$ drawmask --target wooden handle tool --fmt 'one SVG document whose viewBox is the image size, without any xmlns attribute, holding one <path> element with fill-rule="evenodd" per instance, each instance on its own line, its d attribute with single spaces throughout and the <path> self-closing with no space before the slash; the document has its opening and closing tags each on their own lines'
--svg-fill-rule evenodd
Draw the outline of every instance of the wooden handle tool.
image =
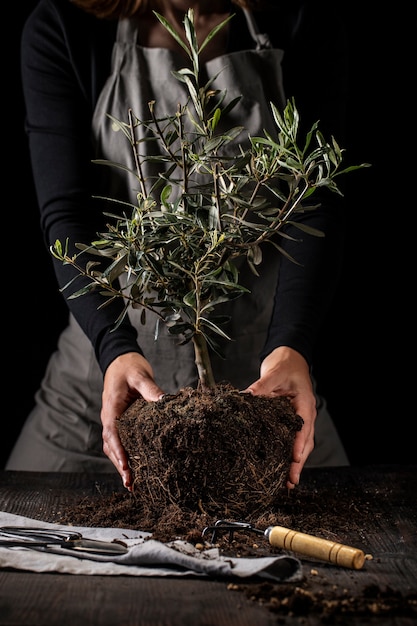
<svg viewBox="0 0 417 626">
<path fill-rule="evenodd" d="M 284 527 L 278 526 L 270 526 L 265 531 L 265 535 L 268 539 L 271 546 L 295 552 L 303 555 L 317 558 L 341 566 L 354 569 L 361 569 L 366 559 L 365 553 L 361 550 L 325 539 L 299 532 L 294 531 Z"/>
</svg>

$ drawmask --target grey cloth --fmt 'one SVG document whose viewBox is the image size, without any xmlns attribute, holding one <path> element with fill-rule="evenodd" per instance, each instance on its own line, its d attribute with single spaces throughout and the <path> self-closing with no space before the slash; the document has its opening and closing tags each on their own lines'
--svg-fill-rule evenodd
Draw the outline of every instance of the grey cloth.
<svg viewBox="0 0 417 626">
<path fill-rule="evenodd" d="M 70 316 L 69 324 L 60 337 L 57 351 L 52 355 L 33 409 L 11 454 L 5 469 L 57 471 L 112 471 L 113 466 L 102 452 L 100 415 L 102 378 L 92 347 L 75 320 Z M 155 100 L 157 117 L 176 112 L 178 102 L 185 103 L 187 98 L 183 85 L 172 78 L 171 72 L 184 66 L 184 59 L 172 51 L 158 48 L 144 48 L 136 44 L 135 20 L 120 20 L 112 61 L 112 71 L 99 98 L 93 120 L 93 132 L 97 146 L 97 156 L 121 163 L 131 163 L 131 147 L 123 133 L 115 131 L 109 116 L 126 122 L 129 107 L 140 120 L 149 120 L 148 101 Z M 225 330 L 233 340 L 223 342 L 224 360 L 213 354 L 212 363 L 217 382 L 227 381 L 242 390 L 259 377 L 259 355 L 265 343 L 272 310 L 280 259 L 271 245 L 265 249 L 259 277 L 254 276 L 245 262 L 240 266 L 240 281 L 250 292 L 217 312 L 230 315 L 231 321 Z M 227 100 L 243 95 L 234 112 L 233 124 L 242 125 L 253 136 L 275 128 L 269 104 L 270 100 L 279 106 L 285 105 L 281 73 L 282 49 L 262 49 L 229 54 L 210 60 L 203 68 L 209 79 L 214 77 L 213 88 L 227 91 Z M 174 393 L 184 386 L 196 386 L 198 382 L 192 343 L 179 347 L 164 325 L 159 325 L 149 315 L 146 325 L 140 324 L 140 311 L 131 309 L 128 316 L 138 329 L 139 343 L 155 372 L 156 381 L 166 393 Z M 316 447 L 309 459 L 309 465 L 348 465 L 348 460 L 339 437 L 322 398 L 317 397 L 318 415 L 316 426 Z M 136 179 L 121 169 L 102 167 L 108 186 L 108 196 L 135 202 L 138 190 Z M 148 142 L 142 142 L 141 153 L 156 147 Z M 145 165 L 145 176 L 155 175 L 150 164 Z"/>
<path fill-rule="evenodd" d="M 302 571 L 301 562 L 295 557 L 287 555 L 277 555 L 269 557 L 247 558 L 223 557 L 217 548 L 208 546 L 203 550 L 199 550 L 187 542 L 177 541 L 166 544 L 152 539 L 150 534 L 139 530 L 66 526 L 47 523 L 0 511 L 0 526 L 12 526 L 35 527 L 79 532 L 86 538 L 122 542 L 129 548 L 127 553 L 121 556 L 103 557 L 89 553 L 72 552 L 67 549 L 54 548 L 43 551 L 33 549 L 0 547 L 0 568 L 41 572 L 52 572 L 83 575 L 117 575 L 158 577 L 169 576 L 190 576 L 222 578 L 228 579 L 235 578 L 242 579 L 254 577 L 275 582 L 296 582 L 302 580 Z"/>
</svg>

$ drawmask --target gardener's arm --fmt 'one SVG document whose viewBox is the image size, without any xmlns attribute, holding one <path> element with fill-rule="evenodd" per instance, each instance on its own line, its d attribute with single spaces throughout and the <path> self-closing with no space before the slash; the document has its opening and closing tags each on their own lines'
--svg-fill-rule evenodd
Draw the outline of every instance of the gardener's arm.
<svg viewBox="0 0 417 626">
<path fill-rule="evenodd" d="M 25 127 L 28 136 L 33 173 L 40 213 L 40 223 L 47 250 L 59 239 L 64 247 L 68 237 L 70 256 L 80 251 L 74 246 L 78 241 L 86 244 L 97 239 L 97 233 L 106 231 L 106 218 L 103 213 L 104 206 L 98 197 L 105 195 L 100 170 L 92 161 L 96 155 L 96 149 L 91 140 L 91 122 L 97 99 L 110 71 L 111 56 L 118 23 L 104 20 L 95 20 L 69 2 L 39 2 L 24 27 L 22 36 L 21 59 L 22 80 L 26 110 Z M 118 355 L 132 351 L 140 352 L 137 342 L 137 334 L 127 317 L 115 331 L 114 325 L 126 306 L 121 298 L 109 301 L 96 290 L 77 298 L 69 299 L 70 295 L 87 283 L 70 264 L 64 264 L 51 256 L 58 283 L 70 311 L 93 345 L 102 372 Z M 87 263 L 87 255 L 83 254 L 79 262 Z M 75 282 L 65 289 L 74 277 Z M 92 260 L 97 261 L 98 257 L 93 255 Z"/>
<path fill-rule="evenodd" d="M 287 485 L 288 489 L 293 489 L 299 482 L 301 472 L 306 461 L 314 447 L 314 425 L 317 414 L 316 405 L 316 400 L 313 390 L 308 363 L 300 353 L 293 349 L 285 346 L 281 346 L 272 351 L 262 362 L 260 370 L 260 378 L 249 386 L 245 391 L 256 395 L 279 396 L 287 396 L 291 398 L 296 413 L 302 417 L 304 424 L 301 430 L 297 432 L 293 449 L 293 460 L 290 467 Z"/>
</svg>

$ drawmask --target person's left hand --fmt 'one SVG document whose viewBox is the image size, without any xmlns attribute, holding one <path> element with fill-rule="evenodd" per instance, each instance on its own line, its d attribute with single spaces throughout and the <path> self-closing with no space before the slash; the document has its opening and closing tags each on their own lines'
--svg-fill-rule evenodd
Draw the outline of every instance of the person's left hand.
<svg viewBox="0 0 417 626">
<path fill-rule="evenodd" d="M 317 415 L 316 402 L 308 364 L 302 355 L 293 349 L 285 346 L 274 349 L 261 363 L 260 378 L 246 388 L 243 392 L 259 395 L 274 396 L 289 396 L 297 414 L 302 417 L 304 423 L 301 430 L 296 433 L 293 449 L 293 457 L 288 476 L 287 488 L 292 489 L 299 484 L 301 472 L 307 459 L 314 447 L 314 426 Z"/>
</svg>

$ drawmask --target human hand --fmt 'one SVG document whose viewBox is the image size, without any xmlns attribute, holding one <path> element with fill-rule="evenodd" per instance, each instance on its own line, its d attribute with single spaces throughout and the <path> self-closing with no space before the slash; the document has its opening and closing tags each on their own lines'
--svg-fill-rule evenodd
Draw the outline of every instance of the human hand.
<svg viewBox="0 0 417 626">
<path fill-rule="evenodd" d="M 103 439 L 103 450 L 115 466 L 121 477 L 124 485 L 128 490 L 132 492 L 132 477 L 128 462 L 127 455 L 121 443 L 118 433 L 116 421 L 121 415 L 138 397 L 142 397 L 147 401 L 155 401 L 161 398 L 164 394 L 163 390 L 155 383 L 152 368 L 148 361 L 141 354 L 134 352 L 121 355 L 113 360 L 105 372 L 102 397 L 101 419 L 103 427 L 102 435 Z"/>
<path fill-rule="evenodd" d="M 293 449 L 293 458 L 290 466 L 287 484 L 288 489 L 294 489 L 299 483 L 301 472 L 306 461 L 314 447 L 314 426 L 317 415 L 316 402 L 308 364 L 302 355 L 293 349 L 285 346 L 277 348 L 268 355 L 261 364 L 260 378 L 242 391 L 256 395 L 277 396 L 289 396 L 297 414 L 301 416 L 304 422 L 301 430 L 296 433 Z"/>
</svg>

